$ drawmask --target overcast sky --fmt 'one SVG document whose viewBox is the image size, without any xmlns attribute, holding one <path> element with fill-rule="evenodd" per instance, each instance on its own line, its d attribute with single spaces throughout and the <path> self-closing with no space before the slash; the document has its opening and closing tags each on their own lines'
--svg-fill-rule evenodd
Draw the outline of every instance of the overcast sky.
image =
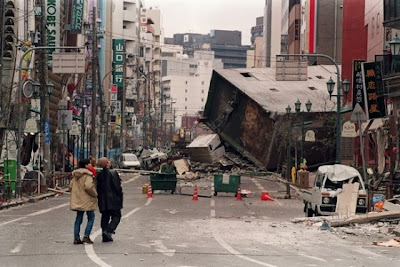
<svg viewBox="0 0 400 267">
<path fill-rule="evenodd" d="M 145 0 L 145 7 L 158 7 L 161 11 L 163 19 L 164 37 L 172 37 L 174 33 L 184 33 L 188 32 L 195 33 L 208 34 L 212 29 L 225 30 L 238 30 L 242 32 L 242 44 L 246 45 L 250 44 L 250 31 L 252 26 L 255 26 L 257 17 L 263 16 L 265 0 Z"/>
</svg>

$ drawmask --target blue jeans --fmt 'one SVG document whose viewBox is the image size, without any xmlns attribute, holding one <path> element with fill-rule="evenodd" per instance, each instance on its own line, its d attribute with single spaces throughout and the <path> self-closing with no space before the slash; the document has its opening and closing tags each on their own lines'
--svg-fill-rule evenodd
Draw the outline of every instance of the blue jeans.
<svg viewBox="0 0 400 267">
<path fill-rule="evenodd" d="M 77 211 L 76 220 L 75 219 L 74 230 L 74 238 L 75 240 L 79 238 L 80 238 L 80 228 L 83 220 L 83 216 L 85 212 L 85 211 Z M 87 215 L 88 221 L 85 230 L 84 236 L 85 236 L 89 237 L 94 224 L 95 216 L 95 212 L 93 211 L 86 211 Z"/>
</svg>

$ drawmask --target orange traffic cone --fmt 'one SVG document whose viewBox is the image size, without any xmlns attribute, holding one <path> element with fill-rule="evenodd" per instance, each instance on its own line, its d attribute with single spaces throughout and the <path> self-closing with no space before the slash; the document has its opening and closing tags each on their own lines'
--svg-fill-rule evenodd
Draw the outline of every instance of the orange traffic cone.
<svg viewBox="0 0 400 267">
<path fill-rule="evenodd" d="M 237 199 L 238 201 L 242 201 L 242 197 L 240 184 L 239 186 L 238 184 L 238 188 L 237 195 L 236 193 Z"/>
<path fill-rule="evenodd" d="M 197 201 L 198 199 L 198 194 L 197 183 L 194 188 L 194 193 L 192 199 L 192 200 Z"/>
<path fill-rule="evenodd" d="M 153 198 L 152 190 L 151 181 L 148 186 L 147 198 Z"/>
<path fill-rule="evenodd" d="M 268 192 L 262 192 L 261 195 L 261 200 L 264 201 L 274 201 L 274 199 L 270 197 Z"/>
</svg>

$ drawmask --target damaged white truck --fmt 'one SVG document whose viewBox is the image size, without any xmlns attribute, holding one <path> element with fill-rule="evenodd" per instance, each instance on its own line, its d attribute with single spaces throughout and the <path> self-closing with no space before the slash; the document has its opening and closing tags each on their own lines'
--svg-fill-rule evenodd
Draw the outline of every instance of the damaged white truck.
<svg viewBox="0 0 400 267">
<path fill-rule="evenodd" d="M 304 210 L 306 216 L 309 217 L 322 215 L 323 216 L 334 215 L 336 212 L 336 208 L 338 199 L 338 195 L 342 193 L 344 184 L 351 184 L 358 183 L 359 185 L 356 207 L 356 213 L 363 213 L 367 212 L 367 192 L 362 178 L 359 172 L 354 168 L 349 166 L 338 164 L 333 165 L 325 165 L 318 168 L 313 187 L 308 190 L 302 190 L 303 194 Z"/>
</svg>

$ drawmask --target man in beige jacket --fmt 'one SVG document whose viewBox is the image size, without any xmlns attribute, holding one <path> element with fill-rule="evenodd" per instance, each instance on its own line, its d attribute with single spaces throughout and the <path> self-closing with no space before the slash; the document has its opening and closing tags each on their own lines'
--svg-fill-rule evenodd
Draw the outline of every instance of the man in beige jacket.
<svg viewBox="0 0 400 267">
<path fill-rule="evenodd" d="M 95 210 L 98 209 L 97 198 L 97 193 L 96 186 L 93 179 L 93 173 L 89 170 L 91 167 L 91 163 L 89 159 L 83 159 L 79 162 L 78 169 L 72 172 L 72 179 L 70 183 L 71 200 L 70 201 L 70 209 L 77 212 L 74 227 L 74 244 L 81 244 L 86 243 L 91 244 L 93 243 L 89 236 L 91 232 L 95 218 Z M 85 211 L 87 212 L 88 221 L 85 230 L 84 236 L 82 240 L 80 238 L 80 229 Z"/>
</svg>

